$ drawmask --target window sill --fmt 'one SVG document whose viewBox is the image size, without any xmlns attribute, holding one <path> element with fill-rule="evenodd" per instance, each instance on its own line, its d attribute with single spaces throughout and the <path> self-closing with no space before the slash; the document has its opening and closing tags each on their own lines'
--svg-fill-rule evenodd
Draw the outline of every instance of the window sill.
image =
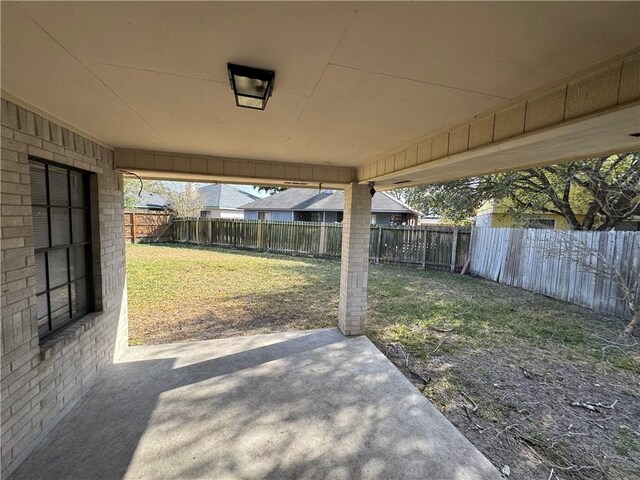
<svg viewBox="0 0 640 480">
<path fill-rule="evenodd" d="M 78 320 L 68 325 L 44 340 L 40 345 L 40 356 L 42 361 L 50 360 L 56 353 L 61 351 L 64 347 L 74 342 L 83 333 L 91 329 L 97 322 L 103 312 L 97 311 L 89 313 Z"/>
</svg>

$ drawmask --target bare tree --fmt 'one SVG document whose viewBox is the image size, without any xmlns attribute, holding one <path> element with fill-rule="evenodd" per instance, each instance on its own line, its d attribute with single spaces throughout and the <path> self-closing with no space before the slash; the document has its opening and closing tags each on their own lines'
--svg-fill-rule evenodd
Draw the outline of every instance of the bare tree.
<svg viewBox="0 0 640 480">
<path fill-rule="evenodd" d="M 585 235 L 578 232 L 556 230 L 550 230 L 544 240 L 540 241 L 535 246 L 542 255 L 548 258 L 563 258 L 573 263 L 582 271 L 593 275 L 600 280 L 609 280 L 617 285 L 620 296 L 615 298 L 625 302 L 629 309 L 630 315 L 630 320 L 623 333 L 634 336 L 640 319 L 640 260 L 631 258 L 618 267 L 614 259 L 610 258 L 601 252 L 599 248 L 593 247 L 581 237 Z"/>
<path fill-rule="evenodd" d="M 169 207 L 178 217 L 199 217 L 205 205 L 205 200 L 203 195 L 196 187 L 194 183 L 186 183 L 183 189 L 166 189 L 166 195 L 168 199 Z"/>
</svg>

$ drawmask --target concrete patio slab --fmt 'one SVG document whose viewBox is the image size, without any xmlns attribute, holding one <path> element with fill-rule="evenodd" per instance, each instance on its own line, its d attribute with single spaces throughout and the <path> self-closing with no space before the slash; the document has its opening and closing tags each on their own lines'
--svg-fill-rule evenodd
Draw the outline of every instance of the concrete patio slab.
<svg viewBox="0 0 640 480">
<path fill-rule="evenodd" d="M 189 478 L 360 479 L 477 479 L 500 478 L 496 468 L 432 406 L 365 336 L 346 338 L 336 329 L 328 329 L 165 345 L 131 347 L 76 408 L 67 415 L 13 475 L 11 479 L 185 479 Z"/>
</svg>

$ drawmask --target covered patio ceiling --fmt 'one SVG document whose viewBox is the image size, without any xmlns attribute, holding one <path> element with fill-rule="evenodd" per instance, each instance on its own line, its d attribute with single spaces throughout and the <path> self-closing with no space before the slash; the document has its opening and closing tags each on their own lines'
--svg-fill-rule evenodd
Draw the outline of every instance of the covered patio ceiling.
<svg viewBox="0 0 640 480">
<path fill-rule="evenodd" d="M 117 165 L 147 177 L 270 183 L 321 182 L 342 185 L 350 181 L 376 181 L 383 187 L 426 182 L 635 147 L 638 140 L 628 135 L 640 131 L 639 93 L 627 86 L 639 80 L 640 4 L 636 2 L 479 3 L 225 2 L 194 3 L 172 2 L 42 2 L 2 3 L 2 95 L 24 102 L 118 150 Z M 275 90 L 265 112 L 236 108 L 227 77 L 227 61 L 276 70 Z M 527 132 L 527 100 L 563 87 L 563 110 L 533 128 L 537 136 L 515 146 L 504 142 Z M 522 118 L 523 127 L 503 134 L 494 125 L 485 144 L 495 150 L 477 151 L 469 124 L 485 115 L 499 123 L 494 112 L 506 112 L 508 126 Z M 595 88 L 611 97 L 595 103 L 584 83 L 577 84 L 577 98 L 583 113 L 607 119 L 584 126 L 581 114 L 570 118 L 572 81 L 596 73 Z M 420 145 L 429 139 L 429 159 L 420 164 Z M 203 158 L 202 167 L 181 168 L 187 158 Z M 436 145 L 439 131 L 447 134 L 443 152 Z M 618 69 L 603 80 L 599 72 L 614 65 Z M 135 158 L 140 153 L 162 155 L 163 159 Z M 245 173 L 242 168 L 246 160 L 253 162 Z M 472 159 L 452 158 L 462 152 Z M 621 96 L 621 85 L 632 93 Z M 411 163 L 412 147 L 416 149 L 416 160 Z M 219 169 L 210 166 L 217 161 L 224 163 Z M 555 129 L 570 120 L 564 131 Z M 541 106 L 545 113 L 555 104 Z M 286 174 L 287 164 L 296 166 Z"/>
</svg>

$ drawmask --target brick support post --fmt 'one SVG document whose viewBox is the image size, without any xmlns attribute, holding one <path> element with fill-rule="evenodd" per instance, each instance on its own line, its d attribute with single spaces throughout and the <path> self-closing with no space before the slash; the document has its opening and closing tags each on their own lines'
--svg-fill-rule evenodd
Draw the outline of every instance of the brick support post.
<svg viewBox="0 0 640 480">
<path fill-rule="evenodd" d="M 367 298 L 367 286 L 370 230 L 371 216 L 371 197 L 368 186 L 350 182 L 345 189 L 341 267 L 339 314 L 339 327 L 345 335 L 363 335 L 366 316 Z"/>
</svg>

